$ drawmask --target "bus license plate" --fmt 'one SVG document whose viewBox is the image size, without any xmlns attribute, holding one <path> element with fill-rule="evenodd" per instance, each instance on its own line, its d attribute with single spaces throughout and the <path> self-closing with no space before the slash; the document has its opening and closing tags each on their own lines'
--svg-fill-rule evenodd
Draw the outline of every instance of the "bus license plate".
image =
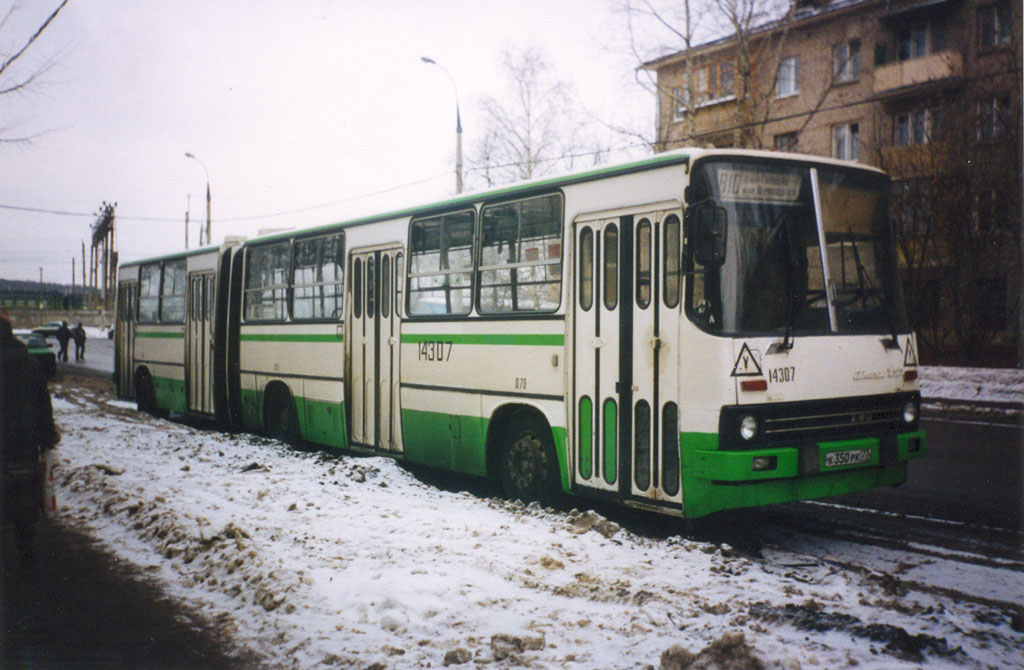
<svg viewBox="0 0 1024 670">
<path fill-rule="evenodd" d="M 871 449 L 859 449 L 855 450 L 836 451 L 825 454 L 825 467 L 835 467 L 859 464 L 870 462 L 871 458 Z"/>
</svg>

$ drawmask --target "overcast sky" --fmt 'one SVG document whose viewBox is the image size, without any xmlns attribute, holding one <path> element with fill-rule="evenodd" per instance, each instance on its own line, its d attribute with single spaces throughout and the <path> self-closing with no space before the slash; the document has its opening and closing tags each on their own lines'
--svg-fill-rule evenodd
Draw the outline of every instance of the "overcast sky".
<svg viewBox="0 0 1024 670">
<path fill-rule="evenodd" d="M 7 138 L 47 131 L 29 144 L 0 144 L 0 278 L 38 280 L 40 266 L 46 281 L 71 283 L 71 257 L 81 277 L 81 245 L 102 201 L 117 201 L 118 248 L 124 261 L 183 249 L 187 196 L 191 194 L 190 246 L 196 246 L 198 223 L 205 217 L 205 174 L 201 164 L 184 156 L 191 151 L 210 170 L 214 243 L 229 235 L 253 235 L 260 229 L 317 225 L 375 211 L 448 197 L 454 192 L 454 92 L 444 72 L 419 60 L 426 54 L 445 66 L 456 80 L 462 108 L 467 156 L 480 129 L 477 101 L 482 95 L 500 96 L 500 62 L 503 49 L 533 45 L 542 49 L 559 75 L 573 85 L 586 107 L 609 118 L 653 119 L 654 99 L 633 85 L 633 61 L 623 53 L 625 21 L 608 0 L 457 0 L 303 1 L 247 0 L 71 0 L 30 53 L 27 66 L 55 60 L 40 84 L 24 95 L 2 97 L 0 135 Z M 0 52 L 11 53 L 57 4 L 59 0 L 33 0 L 0 30 Z M 75 215 L 27 211 L 10 207 L 69 212 Z"/>
</svg>

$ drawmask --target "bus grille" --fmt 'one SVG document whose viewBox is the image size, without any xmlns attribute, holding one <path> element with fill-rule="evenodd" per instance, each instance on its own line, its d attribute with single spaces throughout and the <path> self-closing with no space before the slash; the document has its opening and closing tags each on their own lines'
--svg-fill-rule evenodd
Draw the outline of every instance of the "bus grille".
<svg viewBox="0 0 1024 670">
<path fill-rule="evenodd" d="M 766 406 L 764 438 L 770 445 L 844 439 L 893 433 L 898 431 L 902 406 L 906 399 L 904 395 L 877 396 L 819 401 L 811 403 L 787 403 Z"/>
</svg>

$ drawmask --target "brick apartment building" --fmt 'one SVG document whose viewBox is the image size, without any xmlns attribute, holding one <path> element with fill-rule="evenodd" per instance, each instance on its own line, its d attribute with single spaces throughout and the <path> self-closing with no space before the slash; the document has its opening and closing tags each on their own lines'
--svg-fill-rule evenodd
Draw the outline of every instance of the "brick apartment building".
<svg viewBox="0 0 1024 670">
<path fill-rule="evenodd" d="M 892 213 L 903 266 L 905 299 L 927 363 L 1020 365 L 1022 357 L 1021 192 L 1021 5 L 1019 0 L 801 0 L 785 18 L 643 64 L 655 72 L 659 93 L 657 150 L 688 146 L 746 147 L 801 152 L 863 162 L 886 170 L 893 178 Z"/>
</svg>

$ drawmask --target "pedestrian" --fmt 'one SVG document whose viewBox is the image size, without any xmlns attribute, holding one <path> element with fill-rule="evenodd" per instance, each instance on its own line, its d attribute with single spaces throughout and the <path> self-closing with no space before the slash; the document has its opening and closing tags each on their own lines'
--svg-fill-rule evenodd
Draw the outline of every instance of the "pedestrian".
<svg viewBox="0 0 1024 670">
<path fill-rule="evenodd" d="M 81 321 L 71 333 L 75 343 L 75 349 L 76 361 L 84 361 L 85 355 L 85 345 L 87 337 Z"/>
<path fill-rule="evenodd" d="M 6 533 L 8 526 L 12 529 L 22 565 L 30 564 L 34 556 L 32 545 L 35 524 L 39 516 L 43 495 L 43 480 L 40 457 L 59 443 L 60 437 L 53 422 L 51 401 L 44 377 L 37 363 L 14 336 L 9 321 L 0 320 L 0 521 L 0 533 Z"/>
<path fill-rule="evenodd" d="M 68 361 L 68 351 L 67 353 L 68 344 L 71 338 L 71 330 L 69 329 L 67 321 L 62 321 L 61 325 L 56 332 L 56 337 L 60 346 L 60 348 L 57 356 L 58 360 Z"/>
</svg>

